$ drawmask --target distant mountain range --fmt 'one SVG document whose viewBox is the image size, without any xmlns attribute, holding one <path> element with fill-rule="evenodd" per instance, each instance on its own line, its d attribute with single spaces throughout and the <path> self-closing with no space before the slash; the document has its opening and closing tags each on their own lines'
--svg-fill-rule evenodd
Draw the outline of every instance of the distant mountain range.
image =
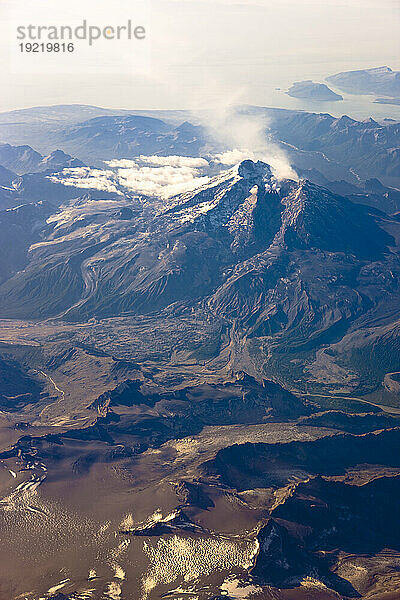
<svg viewBox="0 0 400 600">
<path fill-rule="evenodd" d="M 70 168 L 77 168 L 85 166 L 83 162 L 66 154 L 60 150 L 55 150 L 47 156 L 42 155 L 29 146 L 13 146 L 9 144 L 0 144 L 0 209 L 11 208 L 25 203 L 40 202 L 44 199 L 56 206 L 79 195 L 77 188 L 69 188 L 50 180 L 49 175 Z M 86 189 L 82 188 L 79 193 L 85 193 Z M 92 194 L 96 197 L 96 190 L 92 190 Z M 110 195 L 103 192 L 102 197 Z"/>
<path fill-rule="evenodd" d="M 371 119 L 360 122 L 345 115 L 339 118 L 335 118 L 330 115 L 299 112 L 275 111 L 273 115 L 273 120 L 271 124 L 271 132 L 274 137 L 299 149 L 308 153 L 304 160 L 308 162 L 308 167 L 312 167 L 319 153 L 323 154 L 331 162 L 342 167 L 346 165 L 363 177 L 370 178 L 373 173 L 377 176 L 392 178 L 393 182 L 397 182 L 400 174 L 399 161 L 400 151 L 399 147 L 400 131 L 400 123 L 392 123 L 384 126 Z M 289 157 L 292 151 L 288 148 Z M 294 165 L 296 160 L 294 155 Z"/>
<path fill-rule="evenodd" d="M 114 116 L 102 116 L 79 122 L 67 122 L 53 119 L 38 127 L 36 114 L 38 109 L 34 109 L 30 118 L 28 108 L 21 123 L 10 121 L 10 113 L 0 114 L 0 138 L 10 144 L 29 145 L 42 154 L 50 154 L 55 147 L 87 164 L 102 166 L 104 160 L 120 158 L 133 158 L 143 154 L 197 156 L 229 149 L 229 145 L 219 138 L 218 128 L 198 124 L 212 122 L 212 114 L 208 118 L 206 113 L 196 118 L 191 113 L 164 111 L 143 111 L 133 114 Z M 271 139 L 286 152 L 292 164 L 300 168 L 316 168 L 328 179 L 345 179 L 352 183 L 357 183 L 357 174 L 362 178 L 380 177 L 387 185 L 398 185 L 400 181 L 400 123 L 381 124 L 371 119 L 360 122 L 346 116 L 335 118 L 327 114 L 319 114 L 288 110 L 246 106 L 236 108 L 238 118 L 259 119 L 269 124 L 264 126 L 266 150 Z M 0 159 L 0 164 L 18 172 L 11 164 Z M 64 115 L 65 107 L 60 107 L 60 115 Z M 73 113 L 77 119 L 77 109 Z M 57 112 L 55 106 L 52 114 Z"/>
<path fill-rule="evenodd" d="M 0 144 L 0 164 L 19 175 L 45 171 L 59 171 L 65 168 L 71 168 L 85 166 L 83 162 L 66 154 L 61 150 L 55 150 L 45 157 L 28 146 L 13 146 L 9 144 Z"/>
<path fill-rule="evenodd" d="M 122 158 L 129 158 L 144 154 L 198 156 L 206 145 L 206 133 L 202 127 L 185 122 L 177 126 L 173 126 L 162 120 L 147 116 L 129 115 L 130 116 L 100 117 L 81 123 L 58 133 L 59 146 L 63 148 L 69 148 L 74 155 L 85 156 L 87 160 L 95 161 Z"/>
</svg>

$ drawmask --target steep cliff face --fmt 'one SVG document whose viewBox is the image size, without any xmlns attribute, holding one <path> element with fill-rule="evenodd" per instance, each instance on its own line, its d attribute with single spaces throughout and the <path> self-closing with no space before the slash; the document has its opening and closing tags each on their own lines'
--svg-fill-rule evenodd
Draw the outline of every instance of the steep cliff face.
<svg viewBox="0 0 400 600">
<path fill-rule="evenodd" d="M 23 368 L 15 361 L 10 358 L 6 359 L 0 358 L 0 380 L 1 384 L 0 397 L 0 410 L 4 411 L 17 412 L 26 406 L 31 404 L 38 403 L 42 400 L 49 400 L 42 383 L 36 373 Z"/>
<path fill-rule="evenodd" d="M 227 485 L 242 490 L 258 487 L 283 487 L 293 480 L 300 480 L 316 474 L 329 475 L 342 475 L 351 467 L 363 464 L 399 467 L 400 429 L 396 428 L 362 435 L 341 434 L 325 437 L 316 441 L 269 445 L 264 443 L 235 445 L 220 450 L 214 460 L 204 464 L 205 470 Z"/>
<path fill-rule="evenodd" d="M 400 477 L 382 477 L 360 486 L 331 481 L 317 477 L 296 486 L 284 501 L 274 509 L 270 520 L 259 532 L 259 551 L 252 574 L 265 583 L 282 587 L 294 587 L 307 577 L 316 578 L 325 585 L 347 598 L 359 597 L 371 587 L 371 578 L 367 577 L 361 582 L 347 573 L 348 579 L 344 577 L 344 569 L 337 569 L 339 558 L 338 548 L 354 557 L 361 553 L 376 553 L 385 548 L 399 549 L 400 539 L 400 525 L 395 504 L 400 488 Z M 357 580 L 357 589 L 351 584 Z"/>
<path fill-rule="evenodd" d="M 367 433 L 376 430 L 388 428 L 394 428 L 400 426 L 400 417 L 384 413 L 349 414 L 344 412 L 331 410 L 331 411 L 322 412 L 303 418 L 299 424 L 305 426 L 312 426 L 332 428 L 336 428 L 350 433 L 359 434 Z"/>
<path fill-rule="evenodd" d="M 124 436 L 145 447 L 159 445 L 170 439 L 178 438 L 197 433 L 208 425 L 226 425 L 263 423 L 289 420 L 310 414 L 311 409 L 299 399 L 273 382 L 267 381 L 260 383 L 245 373 L 238 373 L 228 382 L 217 384 L 201 384 L 172 391 L 153 386 L 149 388 L 143 385 L 141 380 L 132 381 L 128 380 L 118 386 L 114 390 L 101 395 L 90 407 L 100 415 L 94 427 L 78 431 L 73 435 L 98 437 L 100 427 L 110 440 L 117 440 Z"/>
</svg>

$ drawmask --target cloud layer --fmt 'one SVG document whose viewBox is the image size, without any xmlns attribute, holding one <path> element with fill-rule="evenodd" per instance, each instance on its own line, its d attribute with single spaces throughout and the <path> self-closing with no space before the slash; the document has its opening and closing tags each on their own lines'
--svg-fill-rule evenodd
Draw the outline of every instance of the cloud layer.
<svg viewBox="0 0 400 600">
<path fill-rule="evenodd" d="M 133 159 L 117 159 L 106 162 L 108 169 L 97 169 L 88 167 L 70 168 L 48 177 L 53 182 L 85 189 L 93 189 L 121 195 L 129 193 L 141 196 L 154 197 L 165 200 L 200 187 L 209 181 L 210 163 L 204 158 L 196 158 L 180 156 L 143 156 Z M 262 124 L 258 120 L 243 118 L 229 120 L 234 126 L 226 129 L 233 149 L 209 157 L 210 161 L 221 165 L 221 169 L 233 166 L 246 159 L 262 160 L 270 164 L 275 176 L 279 179 L 297 177 L 283 152 L 271 142 L 266 142 Z M 219 123 L 219 132 L 224 131 L 225 126 L 222 119 Z M 251 150 L 246 149 L 246 143 L 248 143 Z"/>
<path fill-rule="evenodd" d="M 88 167 L 64 169 L 62 173 L 49 177 L 54 182 L 69 186 L 73 186 L 88 189 L 95 189 L 113 193 L 122 194 L 126 190 L 135 194 L 156 197 L 163 199 L 167 199 L 190 190 L 195 189 L 208 182 L 209 177 L 204 173 L 204 169 L 208 168 L 209 164 L 206 159 L 176 156 L 141 156 L 134 160 L 126 159 L 107 161 L 108 169 L 93 169 Z"/>
</svg>

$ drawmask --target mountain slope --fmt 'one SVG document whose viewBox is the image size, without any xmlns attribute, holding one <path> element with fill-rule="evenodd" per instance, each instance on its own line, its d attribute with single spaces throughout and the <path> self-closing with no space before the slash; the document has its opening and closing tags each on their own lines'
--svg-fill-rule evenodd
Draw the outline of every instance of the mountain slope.
<svg viewBox="0 0 400 600">
<path fill-rule="evenodd" d="M 34 227 L 34 238 L 21 236 L 15 270 L 4 273 L 0 289 L 1 315 L 8 318 L 59 318 L 74 321 L 126 315 L 176 313 L 204 309 L 230 333 L 232 366 L 274 379 L 294 390 L 308 385 L 335 390 L 371 391 L 383 380 L 385 347 L 397 348 L 398 340 L 400 261 L 399 251 L 400 221 L 370 207 L 352 202 L 308 181 L 276 180 L 265 163 L 245 161 L 238 167 L 223 171 L 200 189 L 184 194 L 165 206 L 143 204 L 123 196 L 102 200 L 84 196 L 41 217 Z M 370 361 L 370 373 L 363 370 L 362 353 L 373 343 L 376 361 Z M 396 352 L 390 351 L 390 372 L 400 370 Z M 344 345 L 339 355 L 336 347 Z"/>
</svg>

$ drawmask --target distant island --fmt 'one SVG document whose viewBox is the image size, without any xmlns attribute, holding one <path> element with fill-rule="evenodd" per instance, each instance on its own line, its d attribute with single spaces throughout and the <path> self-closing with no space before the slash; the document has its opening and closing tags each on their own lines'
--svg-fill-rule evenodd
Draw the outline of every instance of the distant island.
<svg viewBox="0 0 400 600">
<path fill-rule="evenodd" d="M 384 96 L 396 97 L 400 97 L 400 71 L 393 71 L 389 66 L 382 66 L 382 67 L 344 72 L 329 76 L 325 80 L 338 88 L 347 92 L 355 94 L 380 94 Z"/>
<path fill-rule="evenodd" d="M 304 99 L 308 99 L 324 101 L 336 101 L 343 100 L 342 96 L 334 92 L 325 84 L 317 83 L 310 80 L 304 80 L 306 81 L 295 82 L 286 93 L 292 97 Z"/>
<path fill-rule="evenodd" d="M 374 101 L 374 103 L 384 104 L 399 105 L 400 105 L 400 98 L 376 98 Z"/>
</svg>

